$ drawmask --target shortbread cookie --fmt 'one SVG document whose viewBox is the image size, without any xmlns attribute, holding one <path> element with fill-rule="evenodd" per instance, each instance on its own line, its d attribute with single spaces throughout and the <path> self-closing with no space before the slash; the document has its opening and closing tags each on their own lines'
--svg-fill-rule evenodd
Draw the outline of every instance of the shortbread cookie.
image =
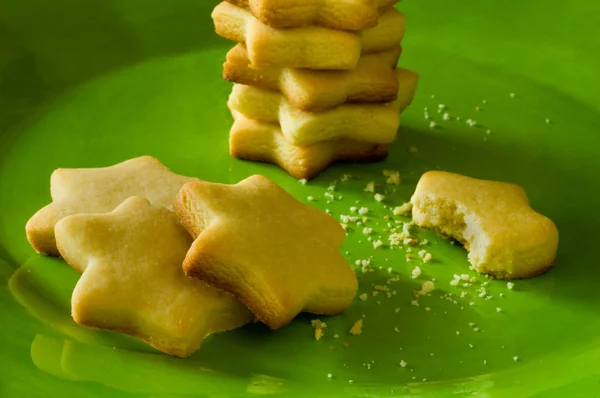
<svg viewBox="0 0 600 398">
<path fill-rule="evenodd" d="M 398 69 L 396 72 L 399 83 L 398 99 L 392 103 L 372 104 L 345 104 L 332 109 L 316 113 L 302 111 L 296 108 L 280 93 L 251 86 L 235 84 L 228 103 L 230 109 L 243 114 L 248 118 L 267 123 L 280 124 L 282 132 L 286 139 L 295 145 L 310 145 L 323 141 L 345 139 L 381 144 L 389 144 L 395 139 L 400 120 L 400 113 L 411 103 L 418 80 L 418 74 L 404 69 Z"/>
<path fill-rule="evenodd" d="M 253 317 L 249 310 L 233 296 L 209 286 L 199 280 L 188 278 L 183 272 L 181 265 L 192 242 L 188 233 L 179 223 L 174 213 L 163 207 L 151 205 L 147 199 L 132 196 L 111 212 L 102 214 L 80 214 L 67 217 L 58 222 L 56 226 L 57 245 L 63 258 L 76 270 L 83 273 L 73 292 L 72 301 L 72 314 L 75 321 L 83 325 L 122 332 L 139 338 L 161 351 L 171 355 L 186 357 L 198 348 L 203 338 L 210 334 L 236 328 L 250 321 Z"/>
<path fill-rule="evenodd" d="M 413 220 L 419 226 L 431 229 L 443 235 L 452 237 L 464 244 L 469 253 L 469 260 L 476 271 L 492 275 L 497 278 L 506 279 L 532 277 L 544 272 L 555 263 L 558 244 L 558 232 L 554 223 L 546 217 L 534 211 L 530 206 L 526 193 L 521 187 L 507 183 L 482 180 L 445 172 L 434 171 L 422 175 L 411 201 Z"/>
<path fill-rule="evenodd" d="M 331 315 L 343 312 L 351 303 L 357 289 L 357 280 L 353 270 L 346 262 L 339 251 L 346 234 L 337 221 L 320 210 L 299 202 L 276 184 L 263 176 L 255 175 L 235 185 L 226 185 L 200 181 L 185 184 L 176 198 L 174 209 L 183 225 L 195 239 L 183 263 L 185 273 L 231 293 L 243 302 L 263 322 L 275 330 L 287 324 L 300 312 Z"/>
<path fill-rule="evenodd" d="M 212 14 L 217 34 L 227 39 L 247 44 L 248 54 L 252 67 L 275 66 L 317 69 L 355 69 L 361 54 L 383 51 L 399 45 L 405 32 L 406 19 L 403 14 L 393 8 L 381 15 L 378 26 L 356 32 L 344 31 L 315 26 L 299 28 L 277 29 L 264 24 L 258 20 L 248 11 L 224 1 L 216 7 Z"/>
<path fill-rule="evenodd" d="M 36 251 L 51 255 L 58 255 L 54 234 L 55 224 L 61 219 L 69 215 L 81 213 L 101 213 L 111 211 L 126 199 L 132 196 L 139 196 L 148 198 L 153 204 L 170 208 L 177 192 L 183 184 L 197 179 L 174 174 L 156 158 L 145 156 L 126 161 L 110 167 L 83 169 L 58 169 L 51 175 L 51 195 L 53 202 L 40 210 L 29 220 L 26 226 L 27 238 Z"/>
<path fill-rule="evenodd" d="M 401 52 L 400 46 L 381 52 L 365 55 L 361 57 L 355 70 L 347 71 L 319 70 L 272 67 L 254 68 L 250 67 L 246 46 L 238 43 L 227 55 L 227 60 L 224 65 L 224 78 L 229 81 L 241 84 L 261 87 L 267 89 L 281 91 L 295 108 L 305 111 L 314 112 L 330 109 L 345 103 L 380 102 L 390 102 L 396 100 L 398 92 L 398 79 L 394 70 L 398 62 Z"/>
<path fill-rule="evenodd" d="M 265 24 L 277 28 L 299 27 L 316 25 L 339 30 L 357 30 L 374 27 L 378 21 L 379 12 L 387 9 L 395 4 L 399 0 L 354 0 L 341 2 L 336 0 L 226 0 L 231 3 L 250 10 L 255 17 Z"/>
<path fill-rule="evenodd" d="M 276 125 L 254 121 L 233 111 L 235 121 L 231 130 L 229 140 L 230 155 L 242 159 L 276 164 L 293 176 L 299 179 L 311 179 L 317 176 L 320 172 L 331 164 L 338 161 L 364 162 L 377 161 L 387 158 L 388 152 L 387 145 L 348 140 L 329 141 L 317 143 L 309 146 L 300 146 L 292 144 L 283 137 L 280 128 Z"/>
</svg>

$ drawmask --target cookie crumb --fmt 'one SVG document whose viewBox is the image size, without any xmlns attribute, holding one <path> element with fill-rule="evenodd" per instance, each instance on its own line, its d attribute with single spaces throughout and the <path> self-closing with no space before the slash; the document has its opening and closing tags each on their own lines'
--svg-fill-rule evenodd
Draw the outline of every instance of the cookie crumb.
<svg viewBox="0 0 600 398">
<path fill-rule="evenodd" d="M 300 179 L 299 182 L 304 185 L 306 185 L 308 181 L 306 180 L 308 179 Z"/>
<path fill-rule="evenodd" d="M 514 283 L 510 282 L 507 282 L 507 285 L 508 289 L 513 289 L 514 287 Z"/>
<path fill-rule="evenodd" d="M 400 171 L 390 170 L 383 170 L 382 175 L 383 173 L 383 176 L 387 177 L 386 182 L 387 184 L 394 185 L 400 185 L 401 181 L 401 176 L 399 172 Z"/>
<path fill-rule="evenodd" d="M 368 295 L 365 293 L 364 293 L 360 295 L 359 298 L 360 300 L 365 301 L 368 299 Z"/>
<path fill-rule="evenodd" d="M 436 289 L 435 284 L 431 281 L 427 281 L 423 283 L 421 291 L 418 293 L 421 295 L 425 295 L 435 290 Z"/>
<path fill-rule="evenodd" d="M 412 270 L 411 275 L 412 273 L 412 278 L 414 279 L 418 278 L 421 274 L 422 272 L 420 268 L 420 267 L 417 266 Z"/>
<path fill-rule="evenodd" d="M 412 226 L 413 225 L 412 222 L 408 222 L 403 224 L 403 232 L 402 232 L 405 236 L 410 237 L 410 229 Z"/>
<path fill-rule="evenodd" d="M 311 325 L 315 328 L 315 338 L 316 340 L 320 340 L 324 335 L 324 330 L 327 326 L 327 324 L 318 319 L 311 321 Z"/>
<path fill-rule="evenodd" d="M 350 334 L 356 336 L 356 335 L 360 335 L 362 334 L 363 320 L 361 319 L 357 321 L 356 321 L 352 327 L 349 332 Z"/>
<path fill-rule="evenodd" d="M 374 195 L 374 199 L 379 202 L 381 202 L 385 199 L 385 195 L 383 195 L 378 193 Z"/>
<path fill-rule="evenodd" d="M 422 250 L 418 252 L 419 257 L 426 263 L 431 261 L 432 259 L 432 254 L 430 253 L 425 250 Z"/>
<path fill-rule="evenodd" d="M 400 361 L 400 366 L 404 368 L 405 367 L 407 366 L 407 362 L 406 362 L 403 360 Z"/>
<path fill-rule="evenodd" d="M 404 203 L 400 206 L 395 207 L 393 211 L 393 214 L 396 215 L 404 216 L 408 214 L 407 213 L 411 211 L 413 206 L 412 203 L 408 202 Z"/>
<path fill-rule="evenodd" d="M 374 193 L 375 187 L 375 183 L 374 181 L 369 181 L 364 189 L 365 192 L 369 192 Z"/>
</svg>

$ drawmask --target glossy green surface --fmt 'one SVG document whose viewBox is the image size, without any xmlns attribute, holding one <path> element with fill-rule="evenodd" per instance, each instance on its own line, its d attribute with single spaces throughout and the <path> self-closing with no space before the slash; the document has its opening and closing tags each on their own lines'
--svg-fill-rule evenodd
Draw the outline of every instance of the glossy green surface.
<svg viewBox="0 0 600 398">
<path fill-rule="evenodd" d="M 400 6 L 410 19 L 402 65 L 420 72 L 422 79 L 414 104 L 403 116 L 403 127 L 387 162 L 368 165 L 336 165 L 305 187 L 275 167 L 232 160 L 227 153 L 227 132 L 231 121 L 224 106 L 230 85 L 220 80 L 220 68 L 229 44 L 213 35 L 209 14 L 214 2 L 89 0 L 83 8 L 76 0 L 32 1 L 0 0 L 0 331 L 0 397 L 244 397 L 253 395 L 355 397 L 397 396 L 600 397 L 600 308 L 597 228 L 600 218 L 596 206 L 600 181 L 597 128 L 600 124 L 598 2 L 582 0 L 563 2 L 405 0 Z M 257 172 L 272 178 L 298 198 L 331 211 L 332 215 L 348 214 L 351 206 L 367 206 L 374 239 L 387 240 L 385 214 L 408 199 L 422 171 L 437 168 L 524 185 L 534 207 L 556 221 L 562 238 L 556 268 L 537 279 L 517 281 L 511 291 L 504 282 L 492 281 L 485 287 L 491 299 L 480 298 L 475 286 L 465 289 L 449 286 L 453 273 L 470 273 L 464 250 L 427 232 L 417 231 L 434 257 L 432 264 L 407 263 L 403 250 L 375 249 L 357 226 L 351 231 L 344 249 L 350 262 L 371 257 L 375 272 L 359 273 L 361 295 L 394 276 L 400 280 L 390 285 L 397 294 L 388 299 L 384 294 L 354 303 L 344 315 L 326 319 L 325 339 L 315 342 L 309 316 L 303 315 L 286 328 L 274 332 L 259 324 L 212 336 L 186 361 L 167 357 L 128 337 L 79 327 L 69 316 L 70 294 L 78 276 L 61 261 L 34 255 L 24 236 L 26 219 L 49 201 L 49 175 L 57 167 L 105 166 L 144 154 L 156 156 L 176 172 L 231 184 Z M 385 183 L 382 169 L 399 169 L 405 179 L 395 192 L 384 184 L 377 191 L 388 190 L 383 206 L 362 190 L 369 180 Z M 438 289 L 414 308 L 412 293 L 423 281 L 435 278 Z M 348 329 L 365 314 L 362 336 L 349 336 Z M 335 201 L 328 203 L 324 193 L 336 179 Z M 424 106 L 439 126 L 433 130 L 423 116 Z M 445 104 L 452 119 L 443 121 L 437 104 Z M 409 277 L 416 264 L 424 271 L 417 280 Z M 342 173 L 355 176 L 349 182 L 338 182 Z M 464 122 L 471 117 L 479 124 L 472 129 Z M 440 298 L 450 292 L 457 303 Z"/>
</svg>

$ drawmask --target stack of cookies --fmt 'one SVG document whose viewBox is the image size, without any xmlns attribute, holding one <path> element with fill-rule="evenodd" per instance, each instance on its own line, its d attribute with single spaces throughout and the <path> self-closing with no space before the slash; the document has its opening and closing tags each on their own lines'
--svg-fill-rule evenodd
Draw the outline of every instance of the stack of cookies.
<svg viewBox="0 0 600 398">
<path fill-rule="evenodd" d="M 373 161 L 385 158 L 388 153 L 388 145 L 395 139 L 402 111 L 411 103 L 419 76 L 411 71 L 397 67 L 406 24 L 406 17 L 393 7 L 397 0 L 227 0 L 216 7 L 212 15 L 218 35 L 239 43 L 228 52 L 224 70 L 224 79 L 235 83 L 228 104 L 235 121 L 230 133 L 230 154 L 238 158 L 277 164 L 296 178 L 311 179 L 334 161 Z"/>
</svg>

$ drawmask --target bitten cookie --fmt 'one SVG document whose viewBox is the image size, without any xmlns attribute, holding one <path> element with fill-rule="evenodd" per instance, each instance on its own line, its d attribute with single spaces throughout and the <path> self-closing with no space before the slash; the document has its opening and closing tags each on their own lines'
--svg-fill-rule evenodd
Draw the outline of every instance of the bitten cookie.
<svg viewBox="0 0 600 398">
<path fill-rule="evenodd" d="M 228 185 L 199 181 L 184 185 L 178 195 L 174 205 L 175 211 L 183 225 L 195 240 L 184 261 L 183 268 L 187 275 L 200 279 L 215 287 L 228 291 L 242 301 L 263 322 L 275 330 L 287 324 L 300 312 L 331 315 L 343 312 L 351 303 L 357 289 L 357 280 L 353 270 L 346 262 L 339 251 L 345 237 L 345 232 L 337 221 L 318 209 L 302 204 L 273 182 L 263 176 L 255 175 L 235 185 Z"/>
<path fill-rule="evenodd" d="M 241 159 L 273 163 L 279 166 L 293 176 L 299 179 L 312 179 L 332 163 L 340 161 L 359 162 L 379 161 L 387 157 L 388 153 L 387 145 L 376 144 L 365 142 L 346 140 L 320 142 L 309 146 L 301 146 L 290 143 L 283 136 L 280 129 L 277 125 L 259 122 L 249 119 L 243 115 L 232 111 L 235 121 L 230 132 L 229 145 L 231 155 Z"/>
<path fill-rule="evenodd" d="M 251 10 L 254 16 L 267 25 L 278 28 L 310 26 L 317 25 L 340 30 L 358 30 L 372 27 L 377 24 L 379 12 L 393 6 L 399 0 L 354 0 L 341 2 L 337 0 L 226 0 L 238 6 Z"/>
<path fill-rule="evenodd" d="M 393 8 L 381 15 L 378 26 L 356 32 L 343 31 L 315 26 L 298 28 L 276 29 L 264 24 L 258 20 L 248 11 L 225 1 L 216 7 L 212 14 L 217 34 L 227 39 L 246 44 L 252 67 L 274 66 L 319 69 L 349 70 L 356 68 L 360 55 L 387 50 L 399 45 L 403 38 L 406 24 L 406 16 Z"/>
<path fill-rule="evenodd" d="M 532 277 L 544 272 L 554 264 L 557 252 L 559 236 L 555 224 L 548 218 L 534 211 L 530 206 L 526 193 L 521 187 L 508 183 L 480 180 L 452 173 L 434 171 L 423 174 L 411 199 L 414 224 L 431 229 L 443 235 L 452 237 L 464 244 L 469 253 L 469 260 L 476 271 L 492 275 L 501 279 L 508 279 Z"/>
<path fill-rule="evenodd" d="M 251 312 L 233 296 L 209 286 L 199 280 L 188 278 L 183 272 L 181 265 L 192 242 L 188 233 L 179 223 L 174 213 L 162 207 L 151 205 L 148 200 L 132 196 L 110 213 L 73 215 L 60 220 L 56 226 L 56 239 L 59 250 L 64 259 L 76 270 L 83 273 L 73 292 L 72 301 L 72 314 L 75 321 L 83 325 L 122 332 L 142 339 L 155 348 L 168 354 L 183 357 L 188 356 L 199 347 L 203 338 L 210 334 L 236 328 L 248 322 L 253 318 Z"/>
<path fill-rule="evenodd" d="M 396 74 L 399 84 L 398 100 L 390 103 L 372 104 L 345 104 L 329 110 L 317 113 L 305 112 L 295 108 L 284 96 L 277 92 L 250 86 L 235 84 L 228 102 L 229 108 L 243 114 L 248 118 L 267 123 L 280 124 L 282 132 L 286 139 L 296 145 L 310 145 L 323 141 L 345 139 L 381 144 L 391 143 L 396 137 L 397 131 L 400 121 L 400 113 L 411 103 L 418 81 L 418 74 L 405 69 L 397 69 Z"/>
<path fill-rule="evenodd" d="M 132 196 L 140 196 L 149 199 L 153 204 L 171 208 L 174 197 L 183 184 L 197 179 L 174 174 L 156 158 L 145 156 L 126 161 L 113 166 L 102 168 L 76 169 L 58 169 L 52 174 L 50 183 L 51 195 L 53 202 L 40 210 L 29 220 L 26 226 L 27 238 L 34 249 L 41 253 L 52 255 L 59 255 L 56 245 L 54 234 L 55 224 L 61 219 L 69 215 L 81 213 L 101 213 L 111 211 L 126 199 Z"/>
<path fill-rule="evenodd" d="M 398 62 L 401 52 L 400 46 L 381 52 L 365 55 L 360 58 L 356 69 L 348 71 L 316 70 L 296 68 L 265 67 L 261 68 L 251 68 L 245 44 L 237 44 L 227 55 L 227 60 L 224 65 L 224 78 L 231 82 L 273 90 L 281 91 L 286 98 L 295 108 L 309 112 L 316 112 L 330 109 L 345 103 L 388 102 L 396 100 L 399 88 L 398 79 L 394 70 Z"/>
</svg>

